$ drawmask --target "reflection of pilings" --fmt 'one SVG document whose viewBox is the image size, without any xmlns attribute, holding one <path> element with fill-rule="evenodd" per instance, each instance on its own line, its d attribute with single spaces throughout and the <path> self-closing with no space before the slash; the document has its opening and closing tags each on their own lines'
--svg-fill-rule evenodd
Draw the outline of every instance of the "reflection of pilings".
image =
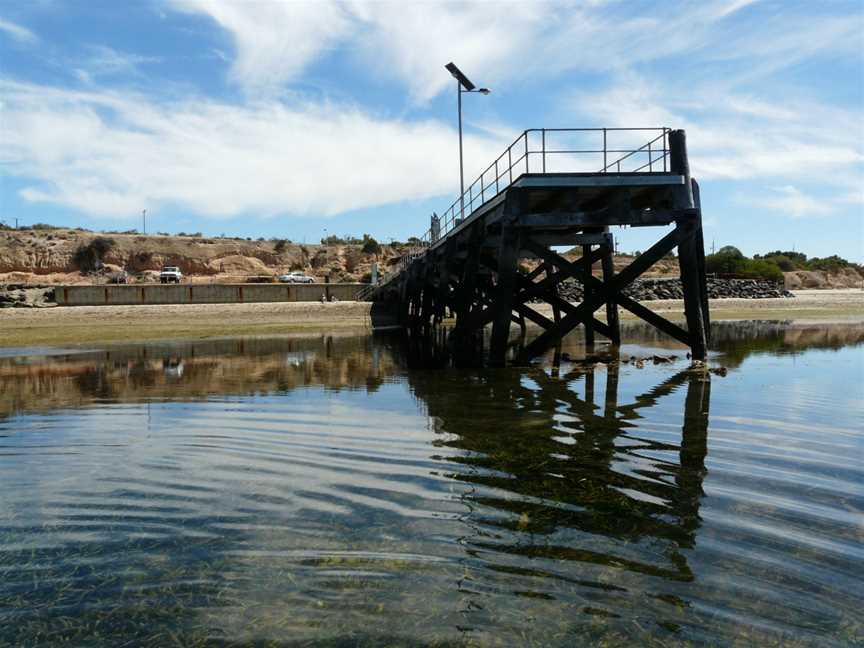
<svg viewBox="0 0 864 648">
<path fill-rule="evenodd" d="M 673 543 L 673 565 L 643 564 L 572 547 L 547 547 L 547 551 L 569 552 L 575 559 L 590 562 L 614 560 L 631 570 L 679 580 L 691 580 L 692 573 L 677 548 L 694 546 L 706 449 L 708 395 L 706 374 L 682 371 L 627 405 L 618 405 L 619 366 L 614 362 L 607 365 L 602 409 L 595 404 L 596 367 L 578 366 L 564 379 L 555 379 L 542 370 L 478 372 L 417 372 L 408 375 L 414 393 L 426 404 L 428 412 L 438 423 L 436 428 L 454 435 L 440 443 L 467 453 L 449 459 L 468 468 L 453 475 L 462 481 L 493 488 L 471 497 L 475 503 L 529 518 L 528 530 L 535 534 L 551 534 L 562 527 L 633 542 L 647 536 Z M 631 422 L 664 397 L 686 386 L 681 446 L 640 437 Z M 645 452 L 679 453 L 681 465 L 657 458 L 650 466 L 645 463 Z M 511 524 L 494 515 L 482 523 L 506 527 Z M 573 382 L 584 380 L 584 399 L 573 390 Z M 496 550 L 521 553 L 525 548 L 496 545 Z M 514 493 L 523 497 L 501 496 L 499 492 Z M 629 439 L 624 445 L 616 440 L 623 436 Z"/>
<path fill-rule="evenodd" d="M 702 485 L 706 473 L 705 460 L 707 453 L 707 434 L 709 422 L 710 392 L 711 384 L 707 373 L 703 375 L 691 371 L 685 401 L 681 448 L 679 455 L 681 468 L 676 477 L 678 488 L 676 495 L 676 507 L 680 512 L 682 526 L 689 530 L 695 531 L 699 525 L 699 501 L 703 494 Z"/>
<path fill-rule="evenodd" d="M 605 394 L 604 413 L 606 417 L 614 417 L 617 409 L 617 397 L 618 387 L 619 367 L 618 363 L 613 363 L 607 366 L 607 373 Z"/>
</svg>

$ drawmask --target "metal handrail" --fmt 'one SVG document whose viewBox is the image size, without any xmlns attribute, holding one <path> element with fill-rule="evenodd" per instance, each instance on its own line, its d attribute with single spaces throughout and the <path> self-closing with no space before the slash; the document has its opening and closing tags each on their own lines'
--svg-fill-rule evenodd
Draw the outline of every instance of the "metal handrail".
<svg viewBox="0 0 864 648">
<path fill-rule="evenodd" d="M 668 173 L 669 145 L 668 141 L 669 127 L 631 127 L 627 128 L 555 128 L 527 129 L 520 134 L 440 216 L 437 235 L 434 239 L 431 226 L 419 239 L 420 244 L 408 250 L 394 267 L 382 276 L 378 286 L 385 284 L 438 241 L 460 226 L 473 212 L 506 190 L 522 175 L 531 173 L 532 158 L 540 173 L 548 173 L 546 162 L 563 158 L 565 162 L 572 161 L 568 172 L 574 172 L 577 165 L 572 156 L 602 156 L 602 162 L 594 173 Z M 594 148 L 554 148 L 547 145 L 547 134 L 596 134 L 602 143 Z M 610 137 L 622 133 L 640 133 L 654 134 L 650 140 L 637 148 L 610 145 Z M 529 140 L 533 134 L 539 134 L 540 148 L 532 148 Z M 368 294 L 365 289 L 360 292 L 367 296 L 375 288 L 370 286 Z M 609 155 L 618 156 L 609 162 Z"/>
</svg>

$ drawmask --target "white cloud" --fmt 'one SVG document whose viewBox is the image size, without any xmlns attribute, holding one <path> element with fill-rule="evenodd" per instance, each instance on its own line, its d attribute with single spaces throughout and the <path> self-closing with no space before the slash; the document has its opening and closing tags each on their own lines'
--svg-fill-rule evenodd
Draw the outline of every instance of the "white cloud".
<svg viewBox="0 0 864 648">
<path fill-rule="evenodd" d="M 304 68 L 343 37 L 349 28 L 348 18 L 342 6 L 331 0 L 318 0 L 314 2 L 236 2 L 229 0 L 169 0 L 175 9 L 191 13 L 200 13 L 210 17 L 232 35 L 236 50 L 236 58 L 232 64 L 230 73 L 232 80 L 253 93 L 267 93 L 298 76 Z"/>
<path fill-rule="evenodd" d="M 417 121 L 383 120 L 352 106 L 313 103 L 289 106 L 276 100 L 241 106 L 200 99 L 157 105 L 138 95 L 69 91 L 9 82 L 0 82 L 5 101 L 3 108 L 4 137 L 0 143 L 0 156 L 6 163 L 6 172 L 37 181 L 20 192 L 29 201 L 48 201 L 95 214 L 133 217 L 145 205 L 154 210 L 161 204 L 179 204 L 206 216 L 225 217 L 240 214 L 335 214 L 344 211 L 455 192 L 456 135 L 452 128 L 434 120 Z M 499 154 L 502 142 L 469 136 L 465 143 L 471 159 L 484 162 Z"/>
<path fill-rule="evenodd" d="M 84 62 L 84 66 L 91 76 L 115 74 L 126 74 L 134 72 L 140 64 L 157 63 L 161 61 L 160 57 L 146 56 L 119 51 L 103 45 L 90 46 L 91 55 Z"/>
<path fill-rule="evenodd" d="M 425 101 L 454 86 L 455 82 L 443 68 L 452 59 L 477 85 L 492 86 L 521 72 L 525 52 L 529 51 L 538 34 L 547 24 L 550 6 L 544 3 L 356 3 L 351 4 L 354 16 L 360 23 L 356 32 L 364 35 L 358 41 L 358 49 L 365 63 L 383 77 L 398 80 L 405 84 L 414 100 Z"/>
<path fill-rule="evenodd" d="M 28 29 L 19 25 L 0 18 L 0 32 L 5 33 L 17 41 L 24 44 L 33 44 L 39 40 L 34 33 Z"/>
<path fill-rule="evenodd" d="M 89 46 L 90 55 L 79 62 L 79 66 L 74 68 L 73 72 L 78 79 L 84 83 L 90 84 L 101 77 L 109 77 L 115 75 L 123 75 L 127 77 L 139 74 L 139 66 L 144 64 L 160 62 L 162 59 L 158 57 L 146 56 L 123 52 L 101 45 Z"/>
<path fill-rule="evenodd" d="M 719 5 L 715 11 L 715 16 L 718 18 L 724 18 L 759 1 L 760 0 L 728 0 L 728 1 Z"/>
<path fill-rule="evenodd" d="M 853 135 L 862 132 L 862 116 L 857 109 L 836 107 L 804 99 L 758 97 L 734 93 L 725 88 L 718 89 L 711 83 L 683 86 L 667 81 L 648 80 L 634 74 L 624 74 L 614 78 L 608 88 L 590 93 L 577 93 L 569 104 L 586 119 L 601 121 L 609 126 L 630 126 L 637 123 L 683 128 L 687 131 L 690 162 L 694 175 L 701 179 L 724 179 L 775 183 L 779 181 L 796 184 L 817 182 L 827 188 L 841 189 L 849 196 L 849 188 L 862 184 L 864 159 L 864 139 Z M 793 196 L 786 192 L 788 205 L 811 206 L 800 199 L 793 204 Z M 793 209 L 789 213 L 804 215 L 803 209 Z M 823 213 L 817 208 L 812 213 Z"/>
<path fill-rule="evenodd" d="M 827 202 L 806 194 L 793 185 L 787 185 L 778 187 L 771 187 L 772 195 L 759 198 L 751 202 L 757 206 L 774 211 L 781 212 L 794 218 L 802 218 L 814 216 L 823 216 L 831 213 L 836 210 Z"/>
<path fill-rule="evenodd" d="M 659 4 L 607 2 L 564 3 L 541 0 L 534 2 L 367 2 L 363 0 L 322 0 L 318 2 L 232 2 L 228 0 L 168 0 L 176 10 L 209 16 L 231 35 L 237 50 L 229 77 L 253 95 L 269 93 L 298 78 L 307 67 L 333 50 L 360 70 L 403 83 L 414 101 L 423 102 L 446 90 L 452 82 L 442 66 L 452 59 L 478 84 L 510 88 L 523 79 L 549 78 L 568 70 L 615 72 L 677 57 L 679 64 L 699 60 L 721 67 L 731 61 L 746 63 L 749 79 L 764 77 L 825 51 L 856 51 L 861 23 L 846 16 L 820 15 L 795 9 L 761 13 L 745 25 L 734 15 L 757 4 L 757 0 L 706 0 L 700 3 L 668 2 Z"/>
</svg>

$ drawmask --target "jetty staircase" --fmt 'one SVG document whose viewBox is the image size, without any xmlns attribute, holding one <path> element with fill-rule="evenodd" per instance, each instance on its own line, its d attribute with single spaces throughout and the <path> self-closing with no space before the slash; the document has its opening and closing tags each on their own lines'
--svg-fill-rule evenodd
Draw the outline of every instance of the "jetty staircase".
<svg viewBox="0 0 864 648">
<path fill-rule="evenodd" d="M 583 325 L 586 343 L 593 344 L 597 333 L 620 345 L 619 306 L 690 347 L 694 359 L 706 358 L 710 320 L 707 293 L 699 189 L 689 170 L 685 131 L 660 128 L 536 129 L 525 130 L 440 217 L 433 217 L 430 228 L 381 280 L 357 296 L 393 308 L 404 328 L 426 335 L 448 315 L 455 315 L 454 337 L 463 344 L 473 344 L 490 323 L 489 364 L 525 363 L 558 344 L 564 335 Z M 664 318 L 623 293 L 624 289 L 676 246 L 684 296 L 686 328 Z M 617 274 L 613 266 L 614 243 L 611 226 L 662 227 L 668 230 L 658 241 Z M 583 285 L 583 301 L 575 305 L 559 297 L 557 287 L 565 279 L 575 279 Z M 524 335 L 527 320 L 539 326 L 543 331 L 527 344 L 510 345 L 511 324 L 518 323 Z M 581 246 L 582 257 L 571 262 L 552 248 Z M 551 305 L 552 319 L 530 306 L 539 300 Z M 529 273 L 520 268 L 520 260 L 533 259 L 539 264 Z M 594 314 L 604 308 L 605 322 Z"/>
</svg>

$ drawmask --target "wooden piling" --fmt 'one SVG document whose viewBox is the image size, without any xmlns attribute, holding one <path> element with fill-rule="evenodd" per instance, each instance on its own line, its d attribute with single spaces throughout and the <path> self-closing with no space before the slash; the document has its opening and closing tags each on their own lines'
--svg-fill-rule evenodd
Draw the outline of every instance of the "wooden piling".
<svg viewBox="0 0 864 648">
<path fill-rule="evenodd" d="M 606 304 L 606 316 L 610 334 L 610 340 L 615 346 L 619 346 L 621 341 L 619 316 L 617 303 L 613 300 L 609 300 Z M 604 246 L 604 252 L 601 263 L 603 279 L 604 283 L 610 281 L 614 275 L 614 263 L 613 259 L 614 249 L 614 243 L 608 227 L 606 228 L 607 242 Z"/>
<path fill-rule="evenodd" d="M 592 247 L 589 243 L 589 245 L 582 245 L 582 257 L 583 267 L 586 277 L 591 278 L 593 275 L 593 262 L 591 257 Z M 593 347 L 595 342 L 594 331 L 594 326 L 591 319 L 586 319 L 583 324 L 584 326 L 585 343 L 587 347 Z M 590 280 L 583 283 L 583 303 L 591 302 L 592 288 Z"/>
</svg>

